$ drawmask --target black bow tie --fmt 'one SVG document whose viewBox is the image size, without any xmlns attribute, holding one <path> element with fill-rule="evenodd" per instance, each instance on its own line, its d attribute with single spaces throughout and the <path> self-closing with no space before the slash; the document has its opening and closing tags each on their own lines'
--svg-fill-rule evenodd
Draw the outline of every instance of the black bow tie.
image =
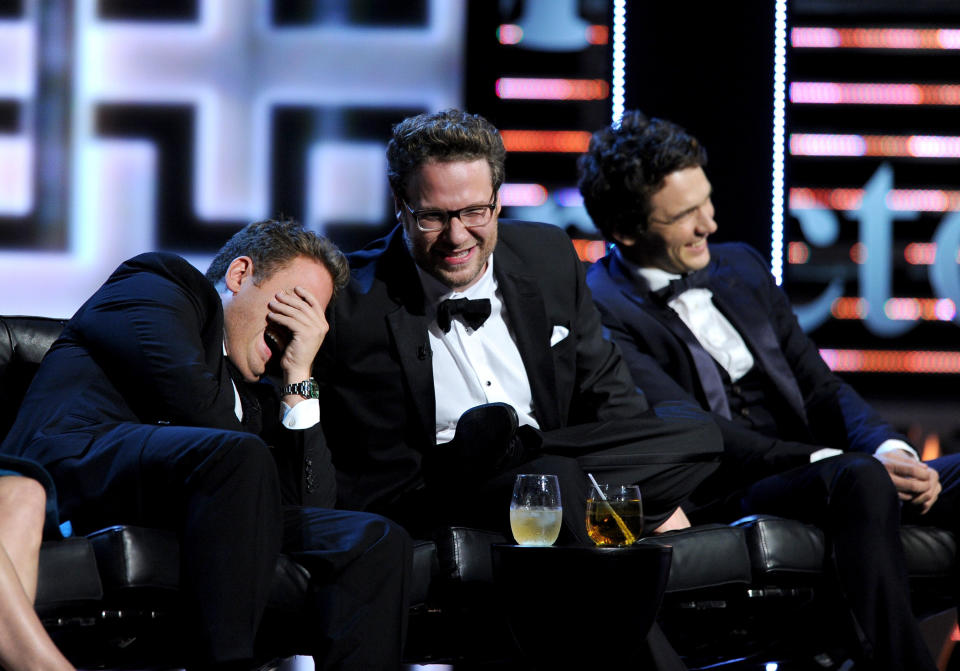
<svg viewBox="0 0 960 671">
<path fill-rule="evenodd" d="M 667 286 L 652 292 L 652 295 L 660 304 L 665 305 L 682 294 L 689 289 L 700 288 L 708 288 L 708 283 L 709 277 L 706 267 L 676 279 L 671 280 Z"/>
<path fill-rule="evenodd" d="M 437 309 L 437 324 L 445 334 L 449 331 L 452 318 L 459 315 L 466 324 L 475 330 L 481 326 L 489 316 L 491 311 L 491 304 L 489 299 L 472 299 L 461 298 L 459 299 L 448 299 L 441 302 Z"/>
</svg>

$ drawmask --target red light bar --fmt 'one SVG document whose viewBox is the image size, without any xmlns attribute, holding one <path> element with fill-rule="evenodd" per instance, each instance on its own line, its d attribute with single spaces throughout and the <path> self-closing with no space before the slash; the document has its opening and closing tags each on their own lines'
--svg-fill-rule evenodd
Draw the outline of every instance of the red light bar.
<svg viewBox="0 0 960 671">
<path fill-rule="evenodd" d="M 505 78 L 497 79 L 495 87 L 497 96 L 502 99 L 555 100 L 602 100 L 607 98 L 609 94 L 609 84 L 602 79 L 520 78 Z"/>
<path fill-rule="evenodd" d="M 821 349 L 820 354 L 832 370 L 840 372 L 920 373 L 951 374 L 960 373 L 960 352 L 942 351 L 859 350 Z"/>
<path fill-rule="evenodd" d="M 522 130 L 500 130 L 507 151 L 518 152 L 582 153 L 587 150 L 591 133 L 584 131 L 544 131 Z"/>
<path fill-rule="evenodd" d="M 790 135 L 790 154 L 798 156 L 829 156 L 833 157 L 848 156 L 943 158 L 960 158 L 960 137 L 955 136 L 891 135 L 821 134 L 804 134 L 798 133 Z"/>
<path fill-rule="evenodd" d="M 886 194 L 886 205 L 893 211 L 915 211 L 942 212 L 960 210 L 960 191 L 913 189 L 893 189 Z M 855 210 L 859 208 L 863 195 L 863 189 L 825 189 L 791 188 L 789 192 L 789 208 L 794 209 L 831 209 L 845 211 Z"/>
<path fill-rule="evenodd" d="M 790 103 L 802 104 L 911 105 L 960 105 L 960 85 L 915 84 L 911 83 L 848 83 L 826 82 L 791 82 L 790 87 Z"/>
<path fill-rule="evenodd" d="M 844 48 L 930 50 L 943 50 L 960 49 L 960 29 L 848 28 L 808 27 L 796 27 L 791 30 L 791 47 L 796 48 Z"/>
</svg>

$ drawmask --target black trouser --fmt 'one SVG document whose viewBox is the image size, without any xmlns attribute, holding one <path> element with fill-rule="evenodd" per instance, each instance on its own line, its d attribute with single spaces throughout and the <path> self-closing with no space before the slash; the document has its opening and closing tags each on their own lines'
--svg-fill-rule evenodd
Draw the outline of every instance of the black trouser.
<svg viewBox="0 0 960 671">
<path fill-rule="evenodd" d="M 590 493 L 589 472 L 599 481 L 614 484 L 639 484 L 641 493 L 646 531 L 652 531 L 680 506 L 697 486 L 716 469 L 722 446 L 719 429 L 703 415 L 660 417 L 648 413 L 638 418 L 589 423 L 541 432 L 542 442 L 539 456 L 492 476 L 481 487 L 476 500 L 460 513 L 473 523 L 510 534 L 508 510 L 515 476 L 522 473 L 556 474 L 560 483 L 564 525 L 559 542 L 592 545 L 585 528 L 586 499 Z"/>
<path fill-rule="evenodd" d="M 879 461 L 867 454 L 847 453 L 765 478 L 747 488 L 740 502 L 742 515 L 765 513 L 791 518 L 816 525 L 823 530 L 827 548 L 827 573 L 836 580 L 841 598 L 851 612 L 854 631 L 860 643 L 863 656 L 871 669 L 914 671 L 932 670 L 936 667 L 923 640 L 917 623 L 912 613 L 903 547 L 900 538 L 900 506 L 895 488 L 886 470 Z"/>
<path fill-rule="evenodd" d="M 402 529 L 382 518 L 367 514 L 321 509 L 281 508 L 279 483 L 275 463 L 265 443 L 254 434 L 186 427 L 123 424 L 98 437 L 81 459 L 67 459 L 48 465 L 60 493 L 62 514 L 82 533 L 111 524 L 131 524 L 173 529 L 180 539 L 181 585 L 191 613 L 197 613 L 196 625 L 185 629 L 194 632 L 198 664 L 218 664 L 250 659 L 254 653 L 254 640 L 269 594 L 281 549 L 301 560 L 310 572 L 319 668 L 327 662 L 341 664 L 339 668 L 382 669 L 397 667 L 406 615 L 406 581 L 410 564 L 410 539 Z"/>
</svg>

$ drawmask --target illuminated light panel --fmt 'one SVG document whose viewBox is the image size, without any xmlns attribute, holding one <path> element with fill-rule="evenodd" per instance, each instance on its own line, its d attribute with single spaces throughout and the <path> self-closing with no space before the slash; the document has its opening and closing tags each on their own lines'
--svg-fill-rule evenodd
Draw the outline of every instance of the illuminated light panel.
<svg viewBox="0 0 960 671">
<path fill-rule="evenodd" d="M 784 212 L 785 175 L 784 162 L 786 67 L 786 46 L 787 6 L 786 0 L 776 0 L 774 20 L 774 41 L 773 122 L 771 200 L 771 272 L 777 285 L 782 284 L 783 274 Z"/>
<path fill-rule="evenodd" d="M 868 304 L 865 299 L 857 297 L 840 297 L 833 301 L 831 305 L 831 316 L 836 319 L 843 320 L 861 320 L 866 317 L 868 309 Z"/>
<path fill-rule="evenodd" d="M 788 262 L 792 265 L 798 265 L 807 263 L 810 256 L 809 246 L 805 243 L 801 242 L 790 242 L 788 245 Z"/>
<path fill-rule="evenodd" d="M 843 372 L 915 373 L 951 374 L 960 373 L 960 352 L 924 351 L 820 349 L 820 354 L 832 371 Z"/>
<path fill-rule="evenodd" d="M 907 263 L 914 265 L 930 265 L 934 262 L 936 251 L 936 243 L 909 243 L 904 250 L 904 257 Z"/>
<path fill-rule="evenodd" d="M 583 207 L 583 197 L 578 188 L 564 188 L 553 191 L 553 199 L 562 207 Z"/>
<path fill-rule="evenodd" d="M 883 310 L 885 315 L 892 320 L 905 321 L 917 321 L 920 319 L 921 309 L 919 300 L 915 298 L 892 298 L 885 301 Z"/>
<path fill-rule="evenodd" d="M 581 261 L 593 263 L 602 258 L 606 255 L 607 247 L 605 241 L 580 239 L 573 239 L 572 241 L 577 254 Z"/>
<path fill-rule="evenodd" d="M 555 100 L 602 100 L 607 98 L 609 94 L 609 85 L 605 80 L 599 79 L 526 78 L 498 78 L 495 86 L 497 96 L 502 99 Z"/>
<path fill-rule="evenodd" d="M 955 106 L 960 105 L 960 85 L 913 84 L 907 83 L 846 83 L 824 82 L 791 82 L 790 87 L 790 102 L 797 104 L 846 104 L 869 105 L 942 105 Z"/>
<path fill-rule="evenodd" d="M 604 25 L 595 24 L 587 27 L 586 32 L 586 38 L 589 43 L 593 45 L 606 45 L 609 41 L 609 28 Z"/>
<path fill-rule="evenodd" d="M 517 44 L 523 39 L 523 30 L 519 25 L 513 24 L 501 24 L 497 30 L 497 38 L 500 43 L 506 45 L 512 45 Z"/>
<path fill-rule="evenodd" d="M 919 243 L 915 242 L 907 245 L 904 250 L 904 257 L 907 263 L 914 265 L 932 265 L 935 259 L 937 246 L 936 243 Z M 957 250 L 956 262 L 960 265 L 960 250 Z"/>
<path fill-rule="evenodd" d="M 621 118 L 625 109 L 625 72 L 626 68 L 625 53 L 626 29 L 626 0 L 614 0 L 613 7 L 613 34 L 611 86 L 612 90 L 611 101 L 612 124 L 619 124 Z"/>
<path fill-rule="evenodd" d="M 960 210 L 960 191 L 909 189 L 891 189 L 886 196 L 886 205 L 893 211 L 911 211 L 942 212 Z M 789 194 L 789 205 L 791 209 L 822 209 L 826 208 L 841 211 L 851 211 L 859 208 L 863 195 L 863 189 L 825 189 L 791 188 Z"/>
<path fill-rule="evenodd" d="M 547 189 L 543 185 L 532 183 L 528 184 L 522 183 L 506 183 L 501 186 L 500 193 L 500 200 L 502 205 L 507 206 L 528 206 L 533 207 L 541 205 L 546 202 L 548 195 Z"/>
<path fill-rule="evenodd" d="M 795 48 L 848 48 L 881 49 L 937 50 L 947 50 L 960 49 L 960 29 L 915 29 L 795 27 L 791 31 L 791 46 Z"/>
<path fill-rule="evenodd" d="M 938 435 L 934 433 L 927 436 L 924 442 L 921 454 L 921 461 L 927 461 L 941 457 L 941 448 Z"/>
<path fill-rule="evenodd" d="M 834 156 L 910 157 L 927 158 L 960 158 L 960 137 L 955 136 L 889 135 L 798 134 L 791 134 L 790 139 L 790 154 L 797 156 Z"/>
<path fill-rule="evenodd" d="M 867 256 L 867 250 L 865 244 L 858 242 L 851 246 L 849 256 L 854 263 L 861 265 L 866 262 Z"/>
<path fill-rule="evenodd" d="M 904 321 L 952 321 L 956 315 L 956 306 L 951 299 L 929 298 L 891 298 L 884 303 L 884 312 L 889 319 Z M 831 315 L 834 319 L 843 320 L 861 320 L 866 318 L 870 306 L 865 299 L 858 297 L 842 297 L 835 300 L 831 306 Z"/>
<path fill-rule="evenodd" d="M 501 130 L 501 135 L 507 152 L 583 153 L 587 150 L 591 134 L 586 131 L 544 131 L 522 130 Z"/>
</svg>

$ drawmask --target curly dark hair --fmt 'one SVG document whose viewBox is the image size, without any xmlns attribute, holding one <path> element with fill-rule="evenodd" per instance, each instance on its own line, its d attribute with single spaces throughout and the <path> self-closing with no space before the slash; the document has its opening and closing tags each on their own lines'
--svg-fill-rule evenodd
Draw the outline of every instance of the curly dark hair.
<svg viewBox="0 0 960 671">
<path fill-rule="evenodd" d="M 466 113 L 452 108 L 433 113 L 426 113 L 406 118 L 392 128 L 392 137 L 387 146 L 388 178 L 394 194 L 404 200 L 408 198 L 406 190 L 409 179 L 421 166 L 430 161 L 471 161 L 484 158 L 490 167 L 494 194 L 498 191 L 504 180 L 504 164 L 506 152 L 500 134 L 491 123 L 479 115 Z"/>
<path fill-rule="evenodd" d="M 230 263 L 239 256 L 248 256 L 253 260 L 254 280 L 257 284 L 268 278 L 279 268 L 300 255 L 321 262 L 330 273 L 333 283 L 334 297 L 349 281 L 349 267 L 346 258 L 336 245 L 328 239 L 313 232 L 305 230 L 300 223 L 292 219 L 276 220 L 269 219 L 248 224 L 230 238 L 213 259 L 204 276 L 216 286 L 223 282 Z"/>
<path fill-rule="evenodd" d="M 665 177 L 671 173 L 685 168 L 706 166 L 707 152 L 698 141 L 679 126 L 671 122 L 656 118 L 648 119 L 641 111 L 626 111 L 620 122 L 593 133 L 588 150 L 578 161 L 579 180 L 578 184 L 586 208 L 596 226 L 608 240 L 615 242 L 614 233 L 633 237 L 646 230 L 650 211 L 650 199 L 662 186 Z"/>
</svg>

